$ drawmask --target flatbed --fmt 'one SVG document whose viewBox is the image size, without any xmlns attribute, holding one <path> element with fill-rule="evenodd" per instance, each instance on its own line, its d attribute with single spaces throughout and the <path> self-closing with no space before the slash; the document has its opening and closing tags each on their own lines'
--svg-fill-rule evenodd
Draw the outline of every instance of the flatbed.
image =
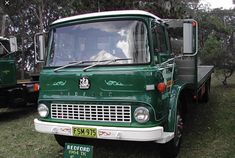
<svg viewBox="0 0 235 158">
<path fill-rule="evenodd" d="M 206 66 L 202 65 L 198 66 L 198 72 L 197 74 L 198 78 L 197 76 L 198 84 L 198 88 L 200 88 L 205 81 L 210 77 L 214 70 L 214 66 L 208 66 Z"/>
</svg>

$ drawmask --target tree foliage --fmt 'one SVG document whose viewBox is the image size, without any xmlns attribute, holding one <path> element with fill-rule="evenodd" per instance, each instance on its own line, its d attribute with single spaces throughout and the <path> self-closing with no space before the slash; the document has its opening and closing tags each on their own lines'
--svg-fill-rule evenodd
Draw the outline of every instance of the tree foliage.
<svg viewBox="0 0 235 158">
<path fill-rule="evenodd" d="M 212 10 L 208 9 L 208 6 L 202 6 L 198 4 L 198 0 L 65 0 L 61 1 L 55 0 L 18 0 L 16 1 L 10 1 L 9 5 L 0 4 L 0 15 L 7 14 L 9 18 L 8 26 L 6 32 L 6 36 L 13 35 L 17 37 L 21 51 L 16 55 L 18 60 L 18 65 L 21 70 L 32 71 L 36 66 L 34 62 L 34 45 L 33 40 L 35 33 L 42 31 L 48 31 L 48 26 L 55 20 L 64 17 L 86 13 L 101 11 L 135 9 L 139 9 L 148 11 L 162 18 L 194 18 L 199 21 L 199 33 L 201 53 L 201 61 L 206 64 L 213 64 L 216 68 L 223 69 L 225 78 L 224 83 L 225 83 L 228 76 L 234 72 L 234 42 L 235 10 L 222 10 L 218 9 Z"/>
<path fill-rule="evenodd" d="M 9 5 L 0 4 L 0 8 L 4 14 L 7 14 L 10 20 L 10 25 L 8 25 L 7 30 L 6 36 L 13 35 L 17 37 L 20 48 L 22 53 L 17 53 L 18 64 L 19 68 L 26 71 L 32 71 L 36 66 L 34 62 L 34 49 L 33 38 L 36 33 L 42 31 L 47 31 L 50 23 L 59 18 L 80 14 L 101 11 L 115 10 L 136 9 L 140 9 L 144 10 L 149 11 L 163 18 L 170 17 L 172 18 L 183 17 L 184 13 L 184 3 L 180 0 L 166 0 L 157 0 L 153 1 L 149 0 L 65 0 L 61 1 L 55 0 L 19 0 L 15 1 L 10 1 Z"/>
<path fill-rule="evenodd" d="M 209 36 L 205 42 L 204 46 L 201 52 L 201 56 L 204 63 L 211 65 L 219 65 L 221 61 L 220 60 L 223 55 L 223 49 L 222 49 L 220 41 L 218 40 L 216 36 L 212 34 L 213 35 L 209 35 Z"/>
<path fill-rule="evenodd" d="M 217 9 L 211 10 L 206 7 L 208 6 L 198 6 L 196 14 L 193 10 L 189 11 L 191 16 L 198 20 L 199 24 L 199 36 L 201 55 L 200 53 L 202 64 L 213 64 L 216 69 L 222 70 L 224 78 L 222 83 L 226 85 L 227 83 L 227 79 L 232 75 L 235 70 L 235 47 L 234 43 L 235 33 L 234 35 L 235 29 L 235 9 L 231 10 L 225 10 Z"/>
</svg>

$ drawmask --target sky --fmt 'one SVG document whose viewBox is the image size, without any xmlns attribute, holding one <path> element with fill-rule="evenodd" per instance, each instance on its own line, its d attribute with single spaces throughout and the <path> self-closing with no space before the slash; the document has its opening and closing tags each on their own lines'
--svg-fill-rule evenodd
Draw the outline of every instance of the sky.
<svg viewBox="0 0 235 158">
<path fill-rule="evenodd" d="M 211 6 L 209 7 L 213 9 L 214 8 L 219 8 L 223 7 L 223 9 L 230 9 L 235 7 L 234 3 L 233 5 L 233 0 L 200 0 L 200 3 L 205 4 L 210 3 Z"/>
</svg>

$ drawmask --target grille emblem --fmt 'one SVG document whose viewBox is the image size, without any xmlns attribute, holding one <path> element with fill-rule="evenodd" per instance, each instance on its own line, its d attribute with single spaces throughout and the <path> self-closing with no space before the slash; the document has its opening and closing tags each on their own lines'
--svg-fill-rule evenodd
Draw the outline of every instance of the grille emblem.
<svg viewBox="0 0 235 158">
<path fill-rule="evenodd" d="M 90 87 L 90 82 L 87 77 L 84 77 L 80 78 L 80 80 L 79 85 L 80 89 L 89 89 Z"/>
</svg>

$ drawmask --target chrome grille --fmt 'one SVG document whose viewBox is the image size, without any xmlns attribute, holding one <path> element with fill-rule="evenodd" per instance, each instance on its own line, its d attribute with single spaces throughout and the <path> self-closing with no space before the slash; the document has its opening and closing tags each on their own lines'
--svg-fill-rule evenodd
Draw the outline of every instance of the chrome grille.
<svg viewBox="0 0 235 158">
<path fill-rule="evenodd" d="M 131 106 L 129 105 L 101 105 L 91 104 L 93 105 L 87 104 L 57 104 L 53 103 L 52 105 L 51 103 L 51 118 L 56 119 L 77 120 L 93 121 L 114 122 L 122 122 L 127 123 L 131 122 Z"/>
</svg>

